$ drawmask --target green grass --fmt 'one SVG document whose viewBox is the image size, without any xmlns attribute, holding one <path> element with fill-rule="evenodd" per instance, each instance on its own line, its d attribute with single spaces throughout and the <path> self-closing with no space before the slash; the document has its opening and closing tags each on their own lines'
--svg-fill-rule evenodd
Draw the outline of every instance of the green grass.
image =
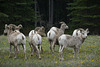
<svg viewBox="0 0 100 67">
<path fill-rule="evenodd" d="M 0 67 L 99 67 L 100 65 L 100 36 L 88 36 L 88 37 L 82 45 L 80 49 L 80 51 L 79 55 L 80 59 L 75 58 L 73 59 L 72 49 L 65 49 L 63 55 L 65 60 L 63 61 L 59 61 L 59 53 L 58 51 L 59 47 L 57 45 L 54 53 L 50 53 L 49 44 L 47 38 L 43 38 L 42 45 L 44 51 L 41 55 L 42 59 L 40 60 L 38 59 L 38 55 L 37 57 L 35 53 L 33 56 L 30 56 L 31 52 L 30 51 L 30 47 L 28 43 L 28 37 L 27 39 L 26 50 L 27 58 L 29 59 L 25 60 L 24 58 L 24 54 L 23 51 L 22 46 L 20 46 L 21 50 L 20 48 L 20 53 L 18 54 L 17 59 L 14 59 L 14 49 L 12 49 L 12 55 L 11 53 L 12 58 L 8 58 L 9 54 L 9 46 L 7 38 L 7 36 L 2 36 L 4 35 L 0 36 Z"/>
</svg>

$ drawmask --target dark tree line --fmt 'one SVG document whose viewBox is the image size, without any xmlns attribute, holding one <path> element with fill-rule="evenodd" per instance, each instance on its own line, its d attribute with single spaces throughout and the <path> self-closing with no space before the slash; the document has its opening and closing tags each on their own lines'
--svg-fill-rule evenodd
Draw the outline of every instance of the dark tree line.
<svg viewBox="0 0 100 67">
<path fill-rule="evenodd" d="M 9 23 L 17 24 L 15 25 L 21 24 L 23 25 L 23 29 L 21 31 L 25 34 L 27 35 L 29 32 L 29 31 L 33 29 L 37 26 L 44 26 L 46 29 L 47 32 L 49 29 L 49 27 L 53 26 L 60 27 L 59 21 L 60 23 L 60 21 L 64 21 L 68 24 L 69 28 L 68 32 L 66 32 L 72 34 L 72 31 L 75 29 L 80 27 L 85 28 L 89 28 L 91 34 L 100 34 L 100 29 L 99 31 L 100 27 L 100 1 L 98 0 L 0 0 L 0 25 L 1 23 L 0 30 L 0 34 L 4 33 L 3 32 L 4 26 L 6 24 L 11 24 Z M 51 13 L 50 11 L 51 9 Z"/>
<path fill-rule="evenodd" d="M 69 3 L 68 2 L 68 7 L 67 8 L 70 12 L 66 15 L 70 17 L 70 24 L 69 24 L 71 28 L 72 29 L 80 27 L 85 28 L 89 28 L 91 34 L 100 34 L 100 1 L 98 0 L 73 0 L 73 2 Z"/>
</svg>

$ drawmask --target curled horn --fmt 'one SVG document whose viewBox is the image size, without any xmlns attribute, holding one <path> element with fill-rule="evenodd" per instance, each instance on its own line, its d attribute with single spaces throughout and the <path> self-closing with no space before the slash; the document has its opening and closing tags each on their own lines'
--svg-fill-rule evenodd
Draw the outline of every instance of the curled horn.
<svg viewBox="0 0 100 67">
<path fill-rule="evenodd" d="M 12 24 L 7 25 L 13 30 L 15 29 L 16 25 Z"/>
<path fill-rule="evenodd" d="M 88 28 L 85 30 L 88 31 Z"/>
<path fill-rule="evenodd" d="M 21 29 L 23 26 L 20 24 L 17 26 Z"/>
<path fill-rule="evenodd" d="M 60 24 L 64 24 L 66 23 L 62 21 L 61 23 L 60 21 Z"/>
<path fill-rule="evenodd" d="M 89 29 L 88 28 L 86 29 L 87 33 L 89 33 Z"/>
</svg>

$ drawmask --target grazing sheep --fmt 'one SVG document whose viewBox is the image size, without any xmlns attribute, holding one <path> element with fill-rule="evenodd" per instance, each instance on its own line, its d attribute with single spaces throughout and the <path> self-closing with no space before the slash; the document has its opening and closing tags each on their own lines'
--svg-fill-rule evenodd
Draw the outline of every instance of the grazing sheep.
<svg viewBox="0 0 100 67">
<path fill-rule="evenodd" d="M 42 46 L 41 47 L 42 42 L 42 38 L 35 30 L 31 30 L 33 31 L 30 31 L 29 36 L 29 42 L 31 49 L 31 57 L 33 54 L 33 50 L 36 51 L 37 50 L 38 51 L 39 59 L 41 59 L 41 55 L 40 54 Z"/>
<path fill-rule="evenodd" d="M 58 45 L 58 37 L 62 35 L 63 34 L 64 34 L 65 29 L 68 29 L 68 26 L 64 23 L 66 22 L 60 22 L 61 26 L 60 28 L 54 27 L 53 27 L 48 31 L 47 35 L 49 42 L 49 44 L 51 52 L 54 52 L 55 44 L 56 42 Z M 52 43 L 52 48 L 51 45 L 51 41 Z"/>
<path fill-rule="evenodd" d="M 11 57 L 11 52 L 12 44 L 14 46 L 15 50 L 15 57 L 14 58 L 18 57 L 17 56 L 17 54 L 19 51 L 18 45 L 20 45 L 21 44 L 24 50 L 25 58 L 26 59 L 27 59 L 26 54 L 26 49 L 25 45 L 26 43 L 26 39 L 25 35 L 19 32 L 16 32 L 12 29 L 16 26 L 12 24 L 9 25 L 5 24 L 5 28 L 4 33 L 7 33 L 8 37 L 8 41 L 10 45 L 10 49 L 9 58 Z"/>
<path fill-rule="evenodd" d="M 80 35 L 75 37 L 70 35 L 66 35 L 64 34 L 62 35 L 58 38 L 59 44 L 60 45 L 59 50 L 60 60 L 64 60 L 62 53 L 63 55 L 63 49 L 67 47 L 70 47 L 74 49 L 74 53 L 75 52 L 73 57 L 75 57 L 75 53 L 77 53 L 77 58 L 80 58 L 78 56 L 80 47 L 82 43 L 83 43 L 86 38 L 88 33 L 89 33 L 88 29 L 80 31 L 82 32 Z"/>
</svg>

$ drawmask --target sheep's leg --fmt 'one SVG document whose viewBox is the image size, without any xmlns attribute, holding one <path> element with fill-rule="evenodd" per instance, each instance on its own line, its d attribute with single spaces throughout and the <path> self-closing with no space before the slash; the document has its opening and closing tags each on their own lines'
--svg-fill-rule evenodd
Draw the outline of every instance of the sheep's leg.
<svg viewBox="0 0 100 67">
<path fill-rule="evenodd" d="M 42 46 L 40 44 L 40 48 L 39 46 L 40 49 L 40 53 L 42 50 Z"/>
<path fill-rule="evenodd" d="M 41 53 L 43 53 L 43 48 L 41 46 Z"/>
<path fill-rule="evenodd" d="M 74 51 L 74 55 L 73 58 L 75 58 L 76 50 L 76 48 L 74 48 L 73 51 Z"/>
<path fill-rule="evenodd" d="M 16 52 L 16 50 L 15 45 L 14 47 L 14 56 Z"/>
<path fill-rule="evenodd" d="M 23 45 L 25 57 L 25 59 L 27 59 L 26 54 L 26 47 L 27 46 Z"/>
<path fill-rule="evenodd" d="M 18 45 L 18 54 L 20 50 L 20 45 Z"/>
<path fill-rule="evenodd" d="M 11 57 L 11 51 L 12 45 L 10 43 L 10 47 L 9 58 Z"/>
<path fill-rule="evenodd" d="M 79 60 L 79 50 L 81 49 L 77 48 L 77 57 Z"/>
<path fill-rule="evenodd" d="M 56 40 L 56 38 L 53 42 L 52 47 L 52 51 L 54 52 Z"/>
<path fill-rule="evenodd" d="M 33 48 L 35 53 L 37 50 L 36 48 L 32 43 L 32 50 Z"/>
<path fill-rule="evenodd" d="M 60 60 L 64 60 L 63 56 L 63 52 L 64 46 L 61 46 L 60 44 L 59 52 Z"/>
<path fill-rule="evenodd" d="M 37 50 L 35 46 L 33 45 L 35 44 L 31 44 L 32 52 L 34 48 L 34 52 L 38 51 Z"/>
<path fill-rule="evenodd" d="M 31 57 L 33 54 L 33 47 L 31 43 L 29 43 L 31 50 Z"/>
<path fill-rule="evenodd" d="M 52 53 L 51 43 L 50 39 L 49 41 L 49 46 Z"/>
<path fill-rule="evenodd" d="M 59 53 L 60 59 L 61 61 L 61 44 L 59 48 Z"/>
<path fill-rule="evenodd" d="M 33 46 L 31 44 L 31 57 L 33 54 Z"/>
<path fill-rule="evenodd" d="M 39 58 L 41 61 L 40 50 L 38 48 L 38 46 L 36 46 L 37 51 L 38 51 Z"/>
<path fill-rule="evenodd" d="M 15 47 L 15 57 L 13 58 L 16 58 L 17 57 L 18 49 L 16 44 Z"/>
<path fill-rule="evenodd" d="M 73 48 L 73 50 L 73 55 L 75 52 Z"/>
</svg>

